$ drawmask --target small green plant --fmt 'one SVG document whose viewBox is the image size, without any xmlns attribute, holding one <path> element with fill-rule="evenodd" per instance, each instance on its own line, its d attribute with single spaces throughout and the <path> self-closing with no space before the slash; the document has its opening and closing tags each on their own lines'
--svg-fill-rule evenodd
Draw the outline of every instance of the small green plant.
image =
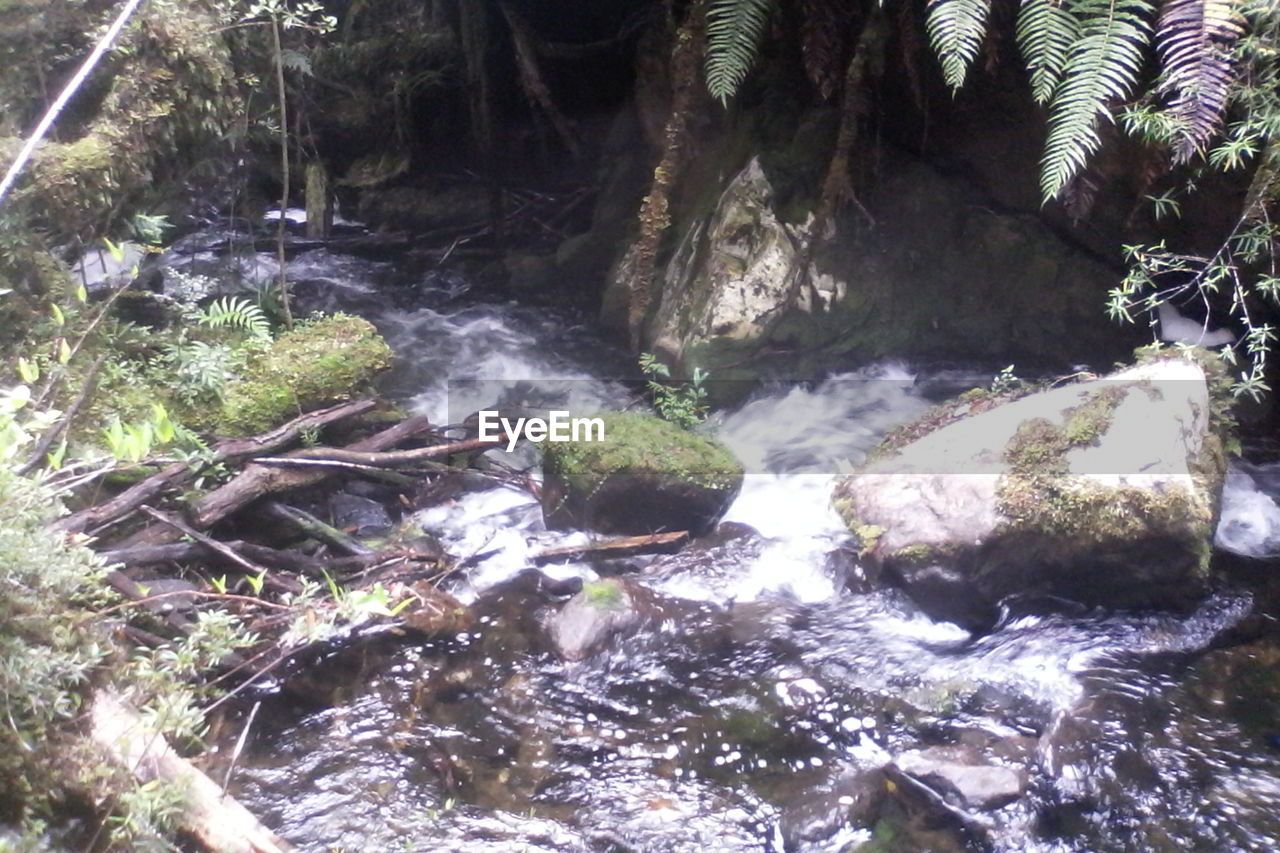
<svg viewBox="0 0 1280 853">
<path fill-rule="evenodd" d="M 319 445 L 321 436 L 321 430 L 319 426 L 313 425 L 309 425 L 300 430 L 299 435 L 299 443 L 304 447 L 311 448 Z"/>
<path fill-rule="evenodd" d="M 246 298 L 227 296 L 215 300 L 207 306 L 199 316 L 199 322 L 210 328 L 228 328 L 239 331 L 259 340 L 268 340 L 271 335 L 271 325 L 261 308 Z"/>
<path fill-rule="evenodd" d="M 235 375 L 231 367 L 234 360 L 233 350 L 226 345 L 196 340 L 181 342 L 167 347 L 161 359 L 162 364 L 172 369 L 178 381 L 175 386 L 177 395 L 187 402 L 193 403 L 206 396 L 220 397 L 225 386 Z"/>
<path fill-rule="evenodd" d="M 687 429 L 694 427 L 705 419 L 708 409 L 705 402 L 707 395 L 705 384 L 709 374 L 700 368 L 695 368 L 689 380 L 679 383 L 671 381 L 670 369 L 650 353 L 642 353 L 639 358 L 639 365 L 648 378 L 646 385 L 655 410 L 661 418 Z"/>
<path fill-rule="evenodd" d="M 990 385 L 990 391 L 996 394 L 1000 394 L 1019 390 L 1025 384 L 1014 372 L 1015 366 L 1011 364 L 1001 370 L 994 376 Z"/>
<path fill-rule="evenodd" d="M 31 391 L 27 385 L 18 385 L 12 388 L 0 389 L 0 462 L 8 463 L 14 461 L 21 450 L 32 442 L 43 432 L 54 424 L 61 415 L 58 411 L 36 411 L 31 408 Z"/>
<path fill-rule="evenodd" d="M 357 626 L 375 617 L 395 617 L 414 600 L 411 596 L 393 604 L 391 592 L 380 583 L 361 589 L 345 589 L 332 576 L 324 572 L 324 587 L 307 578 L 300 578 L 302 590 L 287 599 L 298 608 L 298 614 L 286 635 L 286 643 L 304 644 L 324 641 L 351 627 Z M 322 596 L 325 589 L 328 593 L 328 601 Z"/>
<path fill-rule="evenodd" d="M 153 403 L 151 415 L 148 419 L 135 423 L 126 424 L 114 416 L 102 433 L 107 442 L 109 452 L 118 459 L 130 462 L 138 462 L 150 455 L 154 448 L 172 443 L 178 435 L 178 429 L 161 403 Z"/>
</svg>

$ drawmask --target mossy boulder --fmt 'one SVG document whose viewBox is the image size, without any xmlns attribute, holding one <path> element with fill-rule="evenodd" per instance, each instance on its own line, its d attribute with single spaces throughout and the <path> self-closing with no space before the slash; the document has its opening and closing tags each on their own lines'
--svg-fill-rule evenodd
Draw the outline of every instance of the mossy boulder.
<svg viewBox="0 0 1280 853">
<path fill-rule="evenodd" d="M 991 621 L 1001 600 L 1011 596 L 1040 596 L 1114 607 L 1181 607 L 1193 603 L 1206 590 L 1209 550 L 1225 473 L 1225 391 L 1198 361 L 1166 356 L 1107 377 L 1041 391 L 949 423 L 881 457 L 836 486 L 833 502 L 852 531 L 875 531 L 863 540 L 864 556 L 896 576 L 930 614 L 979 629 Z"/>
<path fill-rule="evenodd" d="M 739 491 L 743 477 L 742 465 L 729 451 L 716 442 L 649 415 L 632 413 L 603 414 L 604 440 L 547 443 L 544 453 L 543 515 L 550 528 L 583 528 L 615 533 L 636 534 L 688 529 L 696 534 L 710 529 Z"/>
<path fill-rule="evenodd" d="M 660 263 L 654 291 L 661 295 L 644 328 L 644 346 L 687 374 L 697 366 L 724 380 L 757 378 L 778 370 L 796 379 L 819 374 L 834 355 L 860 361 L 889 357 L 944 361 L 958 359 L 1048 366 L 1119 359 L 1142 340 L 1135 327 L 1117 329 L 1097 310 L 1098 294 L 1113 286 L 1115 271 L 1063 238 L 1036 216 L 975 205 L 971 186 L 906 153 L 886 146 L 877 176 L 859 191 L 859 202 L 833 214 L 820 235 L 812 233 L 811 211 L 815 202 L 799 159 L 783 167 L 766 145 L 736 136 L 696 157 L 685 184 L 701 187 L 695 202 L 687 189 L 672 204 L 679 239 Z M 604 322 L 618 325 L 628 300 L 624 276 L 618 274 L 605 297 Z M 761 152 L 735 164 L 726 154 L 740 145 Z M 698 185 L 693 176 L 724 175 L 713 186 Z M 717 157 L 720 169 L 705 169 Z"/>
<path fill-rule="evenodd" d="M 228 435 L 245 435 L 261 432 L 304 412 L 351 399 L 370 390 L 373 378 L 391 365 L 392 351 L 368 321 L 350 315 L 337 314 L 301 324 L 277 338 L 259 353 L 250 357 L 240 377 L 227 385 L 213 431 Z"/>
</svg>

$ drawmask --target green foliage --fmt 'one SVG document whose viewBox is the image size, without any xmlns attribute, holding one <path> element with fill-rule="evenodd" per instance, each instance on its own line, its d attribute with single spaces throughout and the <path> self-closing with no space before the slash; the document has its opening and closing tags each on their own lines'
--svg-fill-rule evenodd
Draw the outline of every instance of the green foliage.
<svg viewBox="0 0 1280 853">
<path fill-rule="evenodd" d="M 323 33 L 333 32 L 337 25 L 337 20 L 331 15 L 327 14 L 323 3 L 313 0 L 255 0 L 249 3 L 242 20 L 248 21 L 266 17 L 279 22 L 284 29 L 305 29 Z"/>
<path fill-rule="evenodd" d="M 228 296 L 215 300 L 205 308 L 199 319 L 201 323 L 210 328 L 229 328 L 239 330 L 252 337 L 261 340 L 269 339 L 271 335 L 271 326 L 261 308 L 243 297 Z"/>
<path fill-rule="evenodd" d="M 639 357 L 639 365 L 648 378 L 646 384 L 654 407 L 661 418 L 689 430 L 703 421 L 707 414 L 705 382 L 709 374 L 697 367 L 688 381 L 681 383 L 671 383 L 669 368 L 649 353 L 642 353 Z"/>
<path fill-rule="evenodd" d="M 707 20 L 706 76 L 708 91 L 723 103 L 734 95 L 757 58 L 759 48 L 772 6 L 772 0 L 711 0 L 706 16 Z"/>
<path fill-rule="evenodd" d="M 1257 260 L 1252 253 L 1240 249 L 1242 241 L 1239 234 L 1210 258 L 1170 251 L 1164 244 L 1126 246 L 1130 268 L 1122 283 L 1109 293 L 1108 310 L 1113 319 L 1131 322 L 1138 316 L 1154 313 L 1161 304 L 1223 292 L 1229 295 L 1231 315 L 1245 330 L 1243 341 L 1244 361 L 1234 348 L 1225 348 L 1220 355 L 1228 365 L 1240 369 L 1231 393 L 1258 399 L 1270 389 L 1265 379 L 1269 351 L 1276 338 L 1276 329 L 1256 317 L 1256 308 L 1251 309 L 1252 292 L 1266 298 L 1271 276 L 1261 275 L 1252 287 L 1242 265 L 1245 259 Z M 1258 231 L 1271 232 L 1268 223 L 1256 223 L 1252 229 L 1241 233 L 1256 240 Z M 1161 286 L 1167 280 L 1177 284 Z"/>
<path fill-rule="evenodd" d="M 286 598 L 297 609 L 297 615 L 282 641 L 286 645 L 322 642 L 347 632 L 375 618 L 390 618 L 398 615 L 414 600 L 407 597 L 396 603 L 390 591 L 380 583 L 360 589 L 348 589 L 339 584 L 325 571 L 323 587 L 309 578 L 300 578 L 301 592 Z"/>
<path fill-rule="evenodd" d="M 1072 7 L 1080 25 L 1080 37 L 1073 43 L 1063 67 L 1061 80 L 1055 89 L 1049 106 L 1048 135 L 1042 160 L 1041 191 L 1045 199 L 1053 199 L 1081 169 L 1100 143 L 1097 127 L 1099 120 L 1110 120 L 1109 104 L 1127 96 L 1133 88 L 1144 59 L 1144 51 L 1149 41 L 1151 6 L 1146 0 L 1081 0 Z"/>
<path fill-rule="evenodd" d="M 927 5 L 926 28 L 930 42 L 941 63 L 944 79 L 951 88 L 958 89 L 964 84 L 967 72 L 977 55 L 986 31 L 986 24 L 990 8 L 990 0 L 929 0 Z"/>
<path fill-rule="evenodd" d="M 999 395 L 1018 391 L 1025 387 L 1027 383 L 1015 374 L 1015 365 L 1010 364 L 998 372 L 993 379 L 988 390 L 993 394 Z"/>
<path fill-rule="evenodd" d="M 1237 9 L 1238 0 L 1167 0 L 1162 5 L 1157 32 L 1157 42 L 1162 68 L 1158 92 L 1170 98 L 1168 110 L 1176 125 L 1173 153 L 1175 163 L 1185 162 L 1204 149 L 1220 124 L 1235 77 L 1231 47 L 1243 33 L 1243 21 Z"/>
<path fill-rule="evenodd" d="M 1033 97 L 1039 103 L 1044 104 L 1048 102 L 1060 80 L 1071 48 L 1080 37 L 1080 25 L 1063 0 L 1024 0 L 1018 12 L 1015 34 L 1029 72 Z"/>
<path fill-rule="evenodd" d="M 0 721 L 0 778 L 7 780 L 0 792 L 0 813 L 33 815 L 44 807 L 46 796 L 56 796 L 67 781 L 67 761 L 57 757 L 66 746 L 61 740 L 71 721 L 82 708 L 86 692 L 108 652 L 107 640 L 86 621 L 84 608 L 99 594 L 104 567 L 87 548 L 65 544 L 61 536 L 45 528 L 45 522 L 61 511 L 56 501 L 41 487 L 12 473 L 7 465 L 0 465 Z"/>
<path fill-rule="evenodd" d="M 175 343 L 167 346 L 161 362 L 171 368 L 177 380 L 174 392 L 179 398 L 188 403 L 194 403 L 210 397 L 221 397 L 224 388 L 235 376 L 233 365 L 236 359 L 232 348 L 224 344 L 197 340 Z"/>
<path fill-rule="evenodd" d="M 180 437 L 189 442 L 193 436 L 172 421 L 168 412 L 162 404 L 153 402 L 150 417 L 137 423 L 124 423 L 115 415 L 103 432 L 110 454 L 117 459 L 129 462 L 138 462 L 150 456 L 153 449 L 171 444 Z"/>
</svg>

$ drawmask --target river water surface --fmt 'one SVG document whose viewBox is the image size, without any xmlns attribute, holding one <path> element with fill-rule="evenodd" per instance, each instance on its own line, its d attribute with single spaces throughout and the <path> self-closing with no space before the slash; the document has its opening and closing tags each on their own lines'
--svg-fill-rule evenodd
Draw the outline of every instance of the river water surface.
<svg viewBox="0 0 1280 853">
<path fill-rule="evenodd" d="M 1273 638 L 1227 646 L 1220 638 L 1256 610 L 1251 592 L 1225 584 L 1191 614 L 1118 614 L 1080 608 L 1013 609 L 993 632 L 981 637 L 926 617 L 903 595 L 865 578 L 827 496 L 835 472 L 858 462 L 886 430 L 927 406 L 921 372 L 906 364 L 843 365 L 818 381 L 767 386 L 708 425 L 751 471 L 718 539 L 674 557 L 635 558 L 629 577 L 653 593 L 654 612 L 639 628 L 583 662 L 565 663 L 551 653 L 543 624 L 566 599 L 527 583 L 532 550 L 586 539 L 585 533 L 545 531 L 536 502 L 527 493 L 501 486 L 468 492 L 419 512 L 415 521 L 467 566 L 451 589 L 478 614 L 474 631 L 448 641 L 422 642 L 384 634 L 342 648 L 309 667 L 307 688 L 318 698 L 268 697 L 233 777 L 230 791 L 278 832 L 305 851 L 951 851 L 1274 850 L 1280 843 L 1280 652 Z M 390 265 L 317 251 L 298 255 L 289 268 L 304 301 L 361 312 L 378 324 L 400 356 L 392 390 L 438 421 L 482 399 L 458 401 L 462 379 L 543 388 L 556 379 L 579 409 L 626 406 L 626 358 L 566 314 L 472 296 L 462 279 L 432 272 L 396 285 L 397 300 L 387 299 Z M 1241 465 L 1229 480 L 1218 544 L 1245 563 L 1280 552 L 1279 470 Z M 902 780 L 880 769 L 897 756 L 942 747 L 1015 780 L 1013 791 L 982 805 Z M 555 578 L 594 578 L 600 566 L 573 563 L 544 567 Z"/>
</svg>

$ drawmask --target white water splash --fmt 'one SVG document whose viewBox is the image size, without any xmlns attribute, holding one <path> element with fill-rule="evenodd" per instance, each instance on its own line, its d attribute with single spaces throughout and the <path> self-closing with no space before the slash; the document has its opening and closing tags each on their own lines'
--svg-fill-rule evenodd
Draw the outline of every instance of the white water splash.
<svg viewBox="0 0 1280 853">
<path fill-rule="evenodd" d="M 1240 468 L 1232 467 L 1228 473 L 1223 493 L 1220 517 L 1215 537 L 1215 546 L 1239 555 L 1258 558 L 1280 556 L 1280 507 L 1274 497 L 1261 490 L 1253 477 Z"/>
</svg>

